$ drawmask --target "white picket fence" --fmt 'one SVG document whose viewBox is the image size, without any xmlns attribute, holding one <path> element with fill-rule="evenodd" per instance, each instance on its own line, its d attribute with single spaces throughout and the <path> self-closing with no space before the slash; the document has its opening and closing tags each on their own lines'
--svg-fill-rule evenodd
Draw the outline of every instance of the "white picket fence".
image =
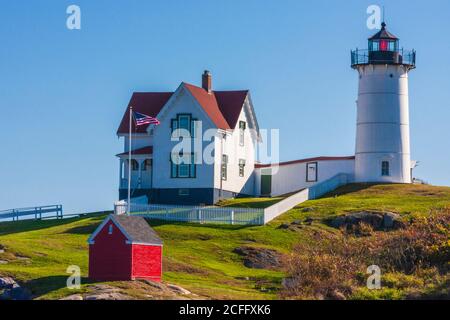
<svg viewBox="0 0 450 320">
<path fill-rule="evenodd" d="M 264 209 L 252 208 L 238 208 L 224 207 L 202 206 L 187 206 L 173 205 L 151 204 L 145 205 L 132 203 L 130 209 L 130 214 L 156 220 L 183 222 L 217 224 L 246 225 L 260 225 L 264 224 Z M 116 214 L 123 214 L 127 212 L 127 205 L 116 203 L 115 208 Z"/>
<path fill-rule="evenodd" d="M 263 225 L 269 222 L 298 205 L 308 200 L 316 199 L 333 190 L 348 183 L 351 178 L 346 174 L 341 173 L 336 175 L 329 179 L 313 186 L 302 190 L 284 199 L 265 209 L 253 208 L 220 207 L 210 206 L 185 206 L 173 205 L 151 204 L 142 204 L 132 203 L 130 209 L 130 214 L 144 217 L 150 219 L 169 221 L 200 223 L 210 223 L 240 225 Z M 127 203 L 123 201 L 115 203 L 115 214 L 123 214 L 127 213 Z"/>
</svg>

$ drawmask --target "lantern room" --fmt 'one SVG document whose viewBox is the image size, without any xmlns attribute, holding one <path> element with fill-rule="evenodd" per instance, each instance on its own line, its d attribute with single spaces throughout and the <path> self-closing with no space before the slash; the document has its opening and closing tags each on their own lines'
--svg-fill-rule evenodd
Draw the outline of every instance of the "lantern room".
<svg viewBox="0 0 450 320">
<path fill-rule="evenodd" d="M 358 50 L 352 51 L 352 67 L 356 68 L 361 65 L 371 64 L 373 65 L 378 64 L 386 64 L 403 65 L 411 69 L 415 68 L 415 50 L 408 51 L 399 48 L 399 39 L 386 29 L 386 23 L 381 23 L 381 30 L 368 39 L 368 50 Z"/>
<path fill-rule="evenodd" d="M 382 29 L 377 33 L 369 39 L 368 46 L 369 52 L 380 52 L 378 51 L 387 52 L 397 52 L 399 49 L 399 39 L 395 36 L 386 30 L 386 25 L 383 21 L 382 25 Z"/>
</svg>

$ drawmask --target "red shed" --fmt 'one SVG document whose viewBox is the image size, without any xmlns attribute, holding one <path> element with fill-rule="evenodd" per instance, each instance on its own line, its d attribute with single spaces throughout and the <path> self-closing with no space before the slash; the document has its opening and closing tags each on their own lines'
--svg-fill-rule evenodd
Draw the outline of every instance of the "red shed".
<svg viewBox="0 0 450 320">
<path fill-rule="evenodd" d="M 161 281 L 162 271 L 162 241 L 155 232 L 142 217 L 122 215 L 114 215 L 112 214 L 107 217 L 89 238 L 89 278 L 100 281 L 115 281 L 141 279 L 149 279 L 155 281 Z"/>
</svg>

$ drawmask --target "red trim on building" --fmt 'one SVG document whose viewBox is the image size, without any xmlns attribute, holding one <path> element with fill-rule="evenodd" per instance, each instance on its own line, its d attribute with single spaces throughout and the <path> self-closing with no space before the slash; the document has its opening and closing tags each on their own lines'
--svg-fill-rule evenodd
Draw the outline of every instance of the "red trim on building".
<svg viewBox="0 0 450 320">
<path fill-rule="evenodd" d="M 149 147 L 144 147 L 139 149 L 133 150 L 131 151 L 132 155 L 152 155 L 153 153 L 153 146 L 147 146 Z M 124 152 L 124 153 L 117 154 L 116 156 L 122 156 L 130 154 L 128 152 Z"/>
<path fill-rule="evenodd" d="M 285 162 L 281 162 L 277 164 L 255 164 L 255 168 L 265 168 L 277 166 L 281 166 L 293 164 L 303 163 L 319 161 L 327 161 L 348 160 L 354 160 L 356 156 L 335 157 L 328 157 L 322 156 L 320 157 L 308 158 L 304 159 L 294 160 Z"/>
</svg>

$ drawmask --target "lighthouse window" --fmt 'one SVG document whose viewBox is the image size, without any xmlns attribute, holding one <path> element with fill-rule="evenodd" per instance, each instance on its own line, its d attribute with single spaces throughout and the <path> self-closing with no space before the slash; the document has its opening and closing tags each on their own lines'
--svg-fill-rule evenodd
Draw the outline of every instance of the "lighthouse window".
<svg viewBox="0 0 450 320">
<path fill-rule="evenodd" d="M 381 175 L 384 176 L 389 176 L 390 174 L 389 161 L 382 161 Z"/>
<path fill-rule="evenodd" d="M 113 231 L 113 225 L 111 224 L 109 225 L 108 234 L 111 235 L 112 235 Z"/>
<path fill-rule="evenodd" d="M 379 43 L 377 41 L 373 41 L 375 42 L 372 42 L 372 51 L 379 51 Z"/>
</svg>

